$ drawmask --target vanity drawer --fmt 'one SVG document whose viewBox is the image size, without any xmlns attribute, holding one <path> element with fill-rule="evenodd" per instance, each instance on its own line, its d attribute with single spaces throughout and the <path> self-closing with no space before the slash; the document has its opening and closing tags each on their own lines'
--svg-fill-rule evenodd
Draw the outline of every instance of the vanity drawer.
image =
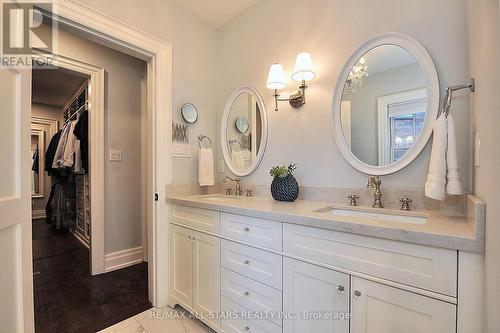
<svg viewBox="0 0 500 333">
<path fill-rule="evenodd" d="M 204 231 L 210 232 L 216 234 L 220 232 L 220 212 L 209 210 L 177 205 L 172 205 L 170 211 L 170 220 L 175 223 L 185 226 L 195 228 Z"/>
<path fill-rule="evenodd" d="M 281 319 L 279 315 L 282 309 L 282 292 L 273 288 L 238 274 L 223 268 L 221 271 L 221 295 L 249 309 L 249 310 L 258 312 L 262 311 L 270 314 L 274 314 L 270 320 L 275 324 L 281 327 L 282 323 Z"/>
<path fill-rule="evenodd" d="M 221 234 L 227 237 L 254 245 L 280 251 L 282 250 L 282 223 L 280 222 L 234 214 L 222 213 L 222 229 Z"/>
<path fill-rule="evenodd" d="M 282 333 L 282 328 L 265 319 L 261 319 L 245 318 L 244 313 L 248 313 L 247 309 L 232 301 L 222 296 L 221 303 L 221 308 L 223 313 L 237 314 L 237 317 L 228 317 L 222 319 L 222 328 L 225 333 L 242 333 L 246 332 L 261 333 Z"/>
<path fill-rule="evenodd" d="M 393 281 L 452 296 L 456 296 L 457 280 L 457 252 L 455 251 L 364 236 L 284 223 L 284 252 L 302 258 L 371 275 Z"/>
<path fill-rule="evenodd" d="M 221 244 L 221 264 L 222 266 L 240 274 L 281 290 L 282 274 L 282 256 L 262 250 L 254 248 L 227 240 L 223 240 Z"/>
</svg>

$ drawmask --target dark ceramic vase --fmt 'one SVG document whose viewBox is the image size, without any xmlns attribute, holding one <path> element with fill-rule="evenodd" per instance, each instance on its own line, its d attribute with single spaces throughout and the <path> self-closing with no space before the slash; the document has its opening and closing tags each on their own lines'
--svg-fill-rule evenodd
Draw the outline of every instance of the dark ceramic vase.
<svg viewBox="0 0 500 333">
<path fill-rule="evenodd" d="M 271 192 L 272 196 L 275 200 L 280 201 L 292 202 L 296 200 L 298 196 L 299 192 L 299 187 L 297 181 L 293 175 L 289 175 L 283 178 L 277 177 L 273 179 L 271 186 Z"/>
</svg>

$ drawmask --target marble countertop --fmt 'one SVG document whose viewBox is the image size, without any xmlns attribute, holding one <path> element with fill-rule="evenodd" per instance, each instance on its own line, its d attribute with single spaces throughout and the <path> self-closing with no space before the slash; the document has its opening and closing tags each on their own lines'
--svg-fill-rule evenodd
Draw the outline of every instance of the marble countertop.
<svg viewBox="0 0 500 333">
<path fill-rule="evenodd" d="M 284 222 L 387 239 L 432 246 L 475 253 L 484 253 L 484 235 L 485 203 L 473 195 L 467 195 L 466 212 L 444 213 L 433 211 L 412 211 L 408 214 L 426 216 L 428 221 L 424 224 L 394 222 L 372 219 L 364 217 L 340 216 L 326 213 L 316 212 L 326 207 L 349 208 L 349 206 L 329 202 L 298 200 L 292 203 L 279 202 L 267 197 L 233 197 L 226 199 L 221 195 L 185 195 L 168 197 L 167 202 L 174 204 L 214 210 L 229 213 L 252 216 Z M 395 213 L 401 212 L 381 209 L 380 212 Z M 371 207 L 358 206 L 359 209 L 371 210 Z"/>
</svg>

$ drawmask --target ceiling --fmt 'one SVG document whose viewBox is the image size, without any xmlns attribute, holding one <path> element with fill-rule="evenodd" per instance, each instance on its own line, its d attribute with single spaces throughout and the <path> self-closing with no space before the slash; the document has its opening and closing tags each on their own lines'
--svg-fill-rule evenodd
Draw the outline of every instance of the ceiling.
<svg viewBox="0 0 500 333">
<path fill-rule="evenodd" d="M 69 100 L 71 99 L 87 78 L 65 70 L 59 69 L 33 69 L 32 78 L 32 102 L 60 107 L 64 107 Z"/>
<path fill-rule="evenodd" d="M 244 11 L 258 2 L 258 0 L 175 0 L 178 5 L 186 9 L 198 17 L 217 28 L 221 26 L 228 21 L 242 13 Z"/>
</svg>

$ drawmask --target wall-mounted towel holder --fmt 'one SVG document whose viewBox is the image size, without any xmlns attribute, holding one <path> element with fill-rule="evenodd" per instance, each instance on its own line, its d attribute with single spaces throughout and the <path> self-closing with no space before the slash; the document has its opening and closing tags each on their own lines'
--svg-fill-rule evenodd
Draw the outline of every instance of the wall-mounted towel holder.
<svg viewBox="0 0 500 333">
<path fill-rule="evenodd" d="M 472 93 L 475 92 L 475 79 L 471 78 L 468 84 L 451 86 L 446 88 L 446 93 L 445 97 L 443 101 L 443 106 L 440 113 L 439 112 L 438 117 L 442 114 L 444 113 L 445 117 L 448 117 L 450 109 L 452 98 L 453 91 L 461 90 L 464 89 L 468 88 Z"/>
<path fill-rule="evenodd" d="M 198 137 L 199 145 L 200 149 L 203 141 L 204 142 L 208 141 L 209 145 L 210 146 L 207 148 L 212 148 L 212 143 L 211 139 L 207 136 L 203 135 L 199 135 Z"/>
<path fill-rule="evenodd" d="M 239 145 L 240 151 L 242 150 L 242 146 L 240 142 L 237 140 L 229 140 L 229 146 L 231 150 L 232 151 L 233 151 L 232 148 L 232 144 L 237 143 Z"/>
</svg>

